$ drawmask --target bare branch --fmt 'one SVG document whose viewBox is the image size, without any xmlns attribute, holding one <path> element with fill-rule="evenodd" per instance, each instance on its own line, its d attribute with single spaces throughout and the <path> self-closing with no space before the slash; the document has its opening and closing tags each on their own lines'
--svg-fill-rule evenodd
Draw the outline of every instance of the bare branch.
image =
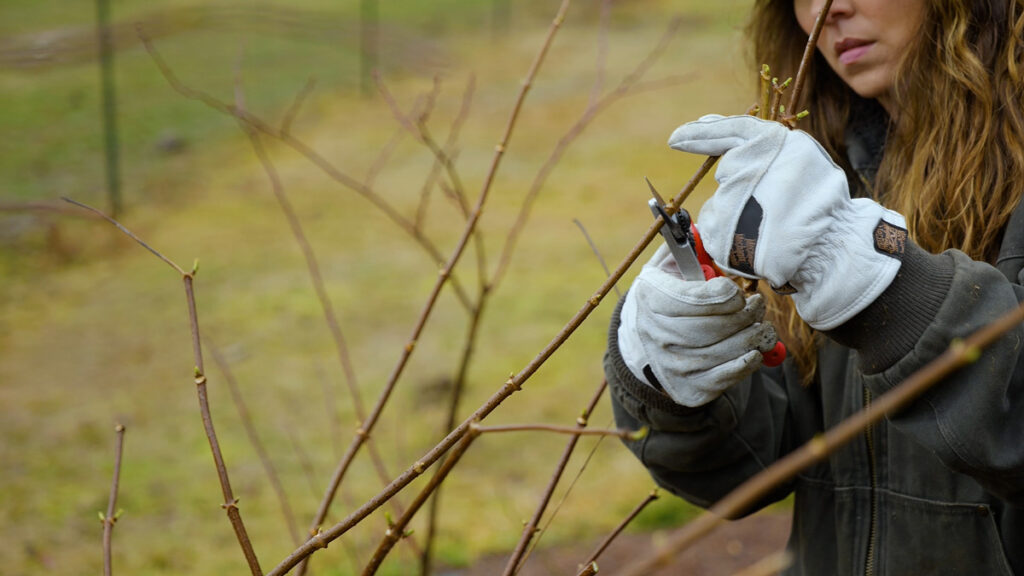
<svg viewBox="0 0 1024 576">
<path fill-rule="evenodd" d="M 562 455 L 533 515 L 524 527 L 522 534 L 504 569 L 503 576 L 511 576 L 516 573 L 521 566 L 523 556 L 537 531 L 541 519 L 565 470 L 579 440 L 579 436 L 573 436 L 567 443 Z M 577 427 L 582 428 L 587 426 L 589 418 L 607 387 L 607 381 L 603 380 L 593 395 L 589 403 L 577 420 Z"/>
<path fill-rule="evenodd" d="M 205 92 L 191 88 L 180 81 L 153 45 L 151 40 L 140 25 L 137 28 L 139 36 L 158 69 L 172 88 L 184 97 L 199 101 L 213 109 L 237 119 L 263 134 L 277 139 L 297 152 L 315 165 L 331 179 L 357 193 L 376 207 L 389 219 L 418 243 L 431 257 L 437 264 L 443 264 L 445 260 L 438 248 L 393 207 L 371 188 L 344 173 L 322 156 L 302 141 L 271 126 L 261 119 L 235 106 L 222 101 Z M 467 295 L 455 278 L 452 278 L 452 287 L 461 303 L 468 309 L 472 306 Z"/>
<path fill-rule="evenodd" d="M 337 355 L 348 385 L 353 407 L 359 422 L 365 422 L 366 413 L 344 337 L 321 273 L 318 260 L 280 180 L 279 176 L 261 141 L 259 133 L 243 124 L 242 128 L 249 136 L 252 146 L 272 185 L 273 193 L 290 226 L 294 239 L 299 246 L 305 259 L 309 275 L 322 310 L 322 314 L 333 339 Z M 370 455 L 378 476 L 385 485 L 391 477 L 375 444 L 367 440 Z M 399 514 L 402 509 L 399 500 L 392 500 L 391 504 Z M 323 520 L 314 523 L 314 528 L 320 524 Z"/>
<path fill-rule="evenodd" d="M 427 113 L 423 114 L 415 123 L 401 114 L 400 108 L 383 81 L 382 77 L 378 73 L 375 78 L 379 92 L 388 105 L 397 121 L 415 136 L 418 141 L 429 149 L 435 158 L 435 166 L 439 164 L 444 168 L 452 187 L 453 195 L 464 215 L 469 219 L 470 211 L 467 196 L 452 157 L 448 153 L 445 148 L 440 147 L 432 136 L 426 124 Z M 477 256 L 478 281 L 482 291 L 486 285 L 486 262 L 482 235 L 478 229 L 473 234 L 475 251 Z M 463 99 L 463 109 L 468 106 L 467 99 L 471 96 L 472 85 L 469 85 Z M 457 130 L 453 129 L 449 134 L 449 144 L 454 144 L 452 138 L 457 136 Z M 436 91 L 440 87 L 435 77 L 435 92 L 432 97 L 436 99 Z M 431 107 L 433 103 L 431 98 Z"/>
<path fill-rule="evenodd" d="M 477 306 L 471 315 L 457 374 L 453 382 L 446 419 L 443 430 L 448 431 L 456 425 L 459 408 L 464 391 L 467 377 L 475 349 L 478 333 L 487 301 L 487 293 L 481 291 Z M 428 513 L 424 551 L 420 561 L 421 571 L 421 576 L 428 576 L 431 568 L 433 545 L 436 534 L 436 528 L 442 494 L 440 485 L 431 501 Z"/>
<path fill-rule="evenodd" d="M 583 224 L 579 219 L 574 218 L 573 221 L 581 231 L 595 256 L 598 260 L 607 277 L 610 274 L 610 271 L 605 260 Z M 616 294 L 620 299 L 622 295 L 617 285 L 614 287 Z"/>
<path fill-rule="evenodd" d="M 612 104 L 631 93 L 634 87 L 665 50 L 679 29 L 680 19 L 674 18 L 658 42 L 648 55 L 621 81 L 618 87 L 592 105 L 588 106 L 574 125 L 561 137 L 547 160 L 538 171 L 524 199 L 515 222 L 509 232 L 499 258 L 497 267 L 488 285 L 492 290 L 499 285 L 508 269 L 517 242 L 528 220 L 534 203 L 548 177 L 571 145 L 584 131 L 598 114 Z"/>
<path fill-rule="evenodd" d="M 384 537 L 370 561 L 363 570 L 363 576 L 368 576 L 375 574 L 380 565 L 398 540 L 407 536 L 405 530 L 414 515 L 444 480 L 465 453 L 476 436 L 474 433 L 469 433 L 461 440 L 434 475 L 413 501 L 406 513 L 391 525 L 386 532 Z"/>
<path fill-rule="evenodd" d="M 199 401 L 201 416 L 214 460 L 224 499 L 222 506 L 225 510 L 233 527 L 250 569 L 254 576 L 262 576 L 262 572 L 241 517 L 238 505 L 238 499 L 234 497 L 225 463 L 219 445 L 210 412 L 207 391 L 207 379 L 205 375 L 193 284 L 198 262 L 190 273 L 185 273 L 182 268 L 146 244 L 121 224 L 96 209 L 69 199 L 65 200 L 99 214 L 131 238 L 182 274 L 188 310 L 195 364 L 195 383 Z"/>
<path fill-rule="evenodd" d="M 442 155 L 435 154 L 435 161 L 421 192 L 421 197 L 417 211 L 415 221 L 416 228 L 421 228 L 425 220 L 429 197 L 429 193 L 445 165 L 441 158 L 447 158 L 450 164 L 454 165 L 456 155 L 454 150 L 461 128 L 469 114 L 475 89 L 475 75 L 470 75 L 463 93 L 462 103 L 460 109 L 453 122 L 445 143 L 441 149 Z M 468 205 L 463 195 L 461 200 L 454 193 L 450 195 L 462 209 L 464 215 L 468 217 Z"/>
<path fill-rule="evenodd" d="M 604 85 L 607 68 L 608 38 L 608 33 L 611 11 L 611 0 L 601 0 L 600 13 L 600 20 L 598 30 L 597 52 L 595 70 L 596 70 L 595 79 L 591 92 L 588 107 L 591 107 L 595 105 L 604 89 Z"/>
<path fill-rule="evenodd" d="M 633 441 L 641 439 L 647 435 L 648 429 L 633 430 L 617 429 L 586 429 L 579 427 L 574 427 L 540 424 L 531 424 L 488 426 L 474 424 L 470 426 L 472 432 L 479 434 L 533 431 L 541 431 L 576 436 L 611 436 Z"/>
<path fill-rule="evenodd" d="M 103 542 L 104 576 L 112 576 L 112 534 L 114 525 L 117 521 L 120 514 L 116 509 L 124 441 L 125 427 L 120 423 L 115 426 L 116 439 L 114 467 L 106 514 L 100 514 L 103 525 Z"/>
<path fill-rule="evenodd" d="M 650 492 L 646 498 L 633 509 L 630 513 L 598 546 L 585 563 L 586 564 L 595 563 L 600 556 L 621 532 L 651 503 L 659 498 L 659 493 L 656 488 Z"/>
<path fill-rule="evenodd" d="M 822 434 L 816 436 L 798 449 L 782 458 L 738 487 L 696 519 L 689 523 L 660 550 L 657 555 L 648 560 L 629 567 L 627 574 L 635 576 L 652 573 L 655 567 L 665 565 L 671 557 L 711 531 L 725 518 L 732 517 L 804 469 L 826 458 L 841 446 L 862 435 L 863 431 L 889 414 L 898 411 L 958 368 L 976 361 L 980 356 L 982 350 L 1006 332 L 1024 322 L 1024 303 L 1022 305 L 974 333 L 969 338 L 952 342 L 946 351 L 866 407 Z"/>
<path fill-rule="evenodd" d="M 825 0 L 824 6 L 818 15 L 813 29 L 808 38 L 808 41 L 804 51 L 788 106 L 788 111 L 792 114 L 796 114 L 805 83 L 806 78 L 816 47 L 818 39 L 832 4 L 832 0 Z"/>
<path fill-rule="evenodd" d="M 283 116 L 279 130 L 281 134 L 290 134 L 292 124 L 294 120 L 305 101 L 315 88 L 317 82 L 316 78 L 311 76 L 301 90 L 297 93 L 295 98 Z"/>
<path fill-rule="evenodd" d="M 112 224 L 137 243 L 173 268 L 183 276 L 188 275 L 185 271 L 175 263 L 150 246 L 133 233 L 118 222 L 101 211 L 95 208 L 66 197 L 61 198 L 67 202 L 85 209 L 97 215 L 101 218 Z"/>
<path fill-rule="evenodd" d="M 296 522 L 295 516 L 286 493 L 271 459 L 257 433 L 249 411 L 237 381 L 228 363 L 217 346 L 210 344 L 209 349 L 216 364 L 227 382 L 230 393 L 243 426 L 249 440 L 260 460 L 269 481 L 274 491 L 292 539 L 298 545 L 302 540 Z"/>
<path fill-rule="evenodd" d="M 400 126 L 395 131 L 379 152 L 377 156 L 368 169 L 362 184 L 368 188 L 372 188 L 376 179 L 394 152 L 398 145 L 407 134 L 406 130 Z M 422 105 L 422 98 L 420 97 L 414 101 L 411 110 L 418 110 Z M 413 224 L 414 229 L 422 229 L 418 221 Z"/>
</svg>

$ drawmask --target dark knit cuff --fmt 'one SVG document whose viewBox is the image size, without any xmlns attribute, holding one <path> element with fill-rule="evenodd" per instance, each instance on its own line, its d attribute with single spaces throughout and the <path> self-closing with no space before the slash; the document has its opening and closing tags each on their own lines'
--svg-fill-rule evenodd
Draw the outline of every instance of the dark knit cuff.
<svg viewBox="0 0 1024 576">
<path fill-rule="evenodd" d="M 931 323 L 945 299 L 952 283 L 954 272 L 953 259 L 947 255 L 932 255 L 908 240 L 899 272 L 888 288 L 870 305 L 856 316 L 836 329 L 824 333 L 829 337 L 842 345 L 858 350 L 860 358 L 860 369 L 867 374 L 879 373 L 890 367 L 912 350 L 920 337 Z"/>
</svg>

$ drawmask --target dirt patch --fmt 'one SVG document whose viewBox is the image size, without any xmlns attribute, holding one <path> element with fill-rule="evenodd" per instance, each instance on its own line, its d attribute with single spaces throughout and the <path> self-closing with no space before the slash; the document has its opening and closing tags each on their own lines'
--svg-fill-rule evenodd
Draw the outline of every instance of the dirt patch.
<svg viewBox="0 0 1024 576">
<path fill-rule="evenodd" d="M 727 523 L 677 557 L 672 564 L 656 572 L 650 576 L 731 576 L 761 559 L 783 549 L 789 536 L 791 521 L 789 514 L 773 512 L 760 514 L 738 521 Z M 631 563 L 650 555 L 674 532 L 666 531 L 643 534 L 621 534 L 597 561 L 601 574 L 614 574 Z M 571 575 L 577 574 L 579 564 L 591 554 L 601 539 L 572 546 L 535 551 L 518 575 L 523 576 Z M 482 560 L 469 569 L 439 571 L 440 576 L 494 576 L 502 573 L 508 556 L 494 556 Z"/>
</svg>

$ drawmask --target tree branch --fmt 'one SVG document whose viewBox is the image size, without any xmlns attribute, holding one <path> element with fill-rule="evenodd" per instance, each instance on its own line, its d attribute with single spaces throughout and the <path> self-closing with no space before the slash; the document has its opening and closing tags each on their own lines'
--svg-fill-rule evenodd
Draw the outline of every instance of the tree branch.
<svg viewBox="0 0 1024 576">
<path fill-rule="evenodd" d="M 295 516 L 285 491 L 271 459 L 257 433 L 250 413 L 242 395 L 240 388 L 228 363 L 215 345 L 210 345 L 209 349 L 215 363 L 218 367 L 228 385 L 229 390 L 244 429 L 250 442 L 257 454 L 276 496 L 292 540 L 297 546 L 302 540 L 296 522 Z"/>
<path fill-rule="evenodd" d="M 443 264 L 445 260 L 438 248 L 390 204 L 372 189 L 344 173 L 306 144 L 292 135 L 271 126 L 260 118 L 233 105 L 222 101 L 205 92 L 191 88 L 180 81 L 156 49 L 140 24 L 137 29 L 140 38 L 157 67 L 172 89 L 187 98 L 199 101 L 213 109 L 235 118 L 263 134 L 279 140 L 310 161 L 331 179 L 357 193 L 376 207 L 389 219 L 418 243 L 431 257 L 437 264 Z M 461 303 L 468 309 L 472 305 L 457 279 L 452 278 L 452 287 Z"/>
<path fill-rule="evenodd" d="M 734 516 L 804 469 L 823 460 L 840 447 L 861 435 L 863 431 L 887 415 L 898 411 L 958 368 L 976 361 L 982 350 L 1003 334 L 1024 322 L 1024 304 L 976 332 L 965 340 L 954 340 L 946 351 L 866 407 L 779 460 L 735 489 L 703 514 L 689 523 L 652 558 L 632 565 L 625 573 L 634 576 L 652 573 L 655 568 L 670 562 L 672 557 L 715 528 L 725 518 Z"/>
<path fill-rule="evenodd" d="M 525 525 L 519 541 L 511 554 L 503 572 L 503 576 L 513 576 L 521 566 L 523 557 L 528 547 L 533 539 L 544 513 L 565 470 L 579 440 L 579 436 L 573 436 L 567 443 L 544 492 L 530 520 Z M 582 429 L 588 425 L 589 418 L 607 387 L 607 380 L 602 380 L 587 406 L 577 420 L 577 427 Z"/>
<path fill-rule="evenodd" d="M 602 541 L 584 564 L 594 564 L 599 557 L 622 531 L 651 503 L 659 498 L 659 493 L 657 489 L 653 489 L 642 502 L 638 504 L 622 522 Z"/>
<path fill-rule="evenodd" d="M 120 423 L 115 426 L 116 438 L 114 468 L 106 514 L 100 514 L 100 518 L 103 525 L 103 542 L 104 576 L 112 576 L 112 534 L 114 525 L 120 515 L 120 511 L 116 511 L 116 504 L 118 492 L 123 450 L 125 427 Z"/>
<path fill-rule="evenodd" d="M 187 304 L 195 365 L 195 382 L 200 408 L 201 416 L 216 468 L 224 499 L 223 505 L 253 576 L 262 576 L 262 572 L 241 517 L 238 505 L 238 499 L 234 497 L 225 463 L 219 445 L 210 412 L 207 389 L 207 379 L 205 375 L 193 284 L 199 261 L 194 264 L 192 271 L 185 273 L 182 268 L 142 241 L 138 237 L 112 218 L 93 208 L 78 202 L 65 198 L 65 200 L 99 214 L 135 241 L 182 274 Z"/>
<path fill-rule="evenodd" d="M 524 199 L 516 219 L 506 239 L 499 258 L 497 267 L 488 285 L 492 290 L 499 285 L 507 271 L 517 242 L 528 220 L 534 203 L 550 174 L 568 149 L 598 115 L 612 104 L 630 94 L 636 85 L 665 50 L 679 29 L 680 19 L 674 18 L 658 42 L 648 55 L 624 78 L 616 88 L 586 108 L 581 116 L 571 128 L 561 137 L 547 160 L 538 171 Z"/>
</svg>

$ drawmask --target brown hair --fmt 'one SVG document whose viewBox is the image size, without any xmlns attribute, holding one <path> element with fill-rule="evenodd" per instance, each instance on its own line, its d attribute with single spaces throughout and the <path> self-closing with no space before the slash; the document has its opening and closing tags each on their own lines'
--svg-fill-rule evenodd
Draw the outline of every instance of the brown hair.
<svg viewBox="0 0 1024 576">
<path fill-rule="evenodd" d="M 918 41 L 903 58 L 892 94 L 894 106 L 900 112 L 890 125 L 881 166 L 869 193 L 888 207 L 905 214 L 912 239 L 933 254 L 954 247 L 979 260 L 994 261 L 1006 223 L 1024 193 L 1024 0 L 928 0 Z M 843 142 L 851 105 L 859 97 L 834 73 L 821 55 L 816 52 L 798 110 L 808 109 L 811 116 L 801 121 L 800 128 L 812 134 L 844 169 L 851 171 Z M 768 63 L 779 78 L 795 76 L 808 37 L 797 22 L 792 0 L 756 0 L 748 30 L 756 64 Z M 816 335 L 800 320 L 790 299 L 768 294 L 769 314 L 805 376 L 805 382 L 812 381 L 816 367 Z"/>
</svg>

